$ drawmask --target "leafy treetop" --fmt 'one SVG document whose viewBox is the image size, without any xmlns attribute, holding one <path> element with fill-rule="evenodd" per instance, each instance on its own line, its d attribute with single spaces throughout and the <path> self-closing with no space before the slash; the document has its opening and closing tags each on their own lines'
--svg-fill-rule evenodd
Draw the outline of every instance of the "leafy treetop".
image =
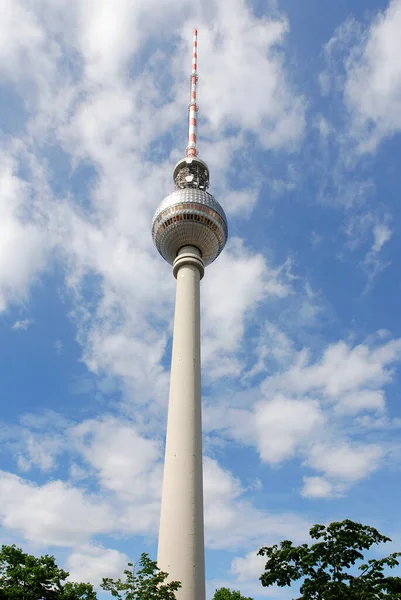
<svg viewBox="0 0 401 600">
<path fill-rule="evenodd" d="M 225 587 L 224 587 L 217 589 L 214 595 L 212 600 L 253 600 L 252 598 L 243 596 L 240 592 L 241 591 L 235 591 Z"/>
<path fill-rule="evenodd" d="M 0 555 L 0 600 L 96 600 L 96 594 L 91 584 L 66 582 L 69 573 L 58 567 L 53 556 L 45 555 L 39 558 L 25 553 L 14 545 L 2 545 Z"/>
<path fill-rule="evenodd" d="M 380 533 L 374 528 L 348 520 L 342 522 L 334 522 L 327 526 L 316 525 L 310 529 L 311 539 L 320 541 L 310 545 L 294 546 L 290 540 L 283 541 L 278 545 L 260 548 L 258 554 L 267 557 L 265 571 L 260 578 L 263 586 L 268 587 L 276 583 L 279 587 L 290 586 L 294 581 L 302 580 L 300 591 L 301 595 L 295 600 L 401 600 L 401 578 L 384 574 L 384 568 L 393 568 L 399 565 L 398 557 L 401 553 L 393 553 L 383 559 L 370 559 L 357 567 L 353 574 L 349 571 L 357 562 L 365 560 L 362 551 L 370 549 L 373 545 L 392 541 Z"/>
<path fill-rule="evenodd" d="M 181 583 L 176 581 L 164 582 L 169 575 L 159 569 L 156 562 L 151 560 L 146 553 L 142 553 L 139 562 L 139 569 L 136 571 L 132 563 L 128 563 L 129 569 L 124 571 L 125 578 L 114 580 L 110 578 L 104 578 L 100 587 L 106 591 L 110 591 L 112 596 L 121 600 L 175 600 L 175 592 L 181 587 Z"/>
</svg>

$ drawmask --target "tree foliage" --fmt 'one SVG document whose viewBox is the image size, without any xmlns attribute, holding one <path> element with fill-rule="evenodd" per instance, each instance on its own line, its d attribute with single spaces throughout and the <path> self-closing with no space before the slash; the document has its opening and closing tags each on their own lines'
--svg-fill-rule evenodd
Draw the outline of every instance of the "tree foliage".
<svg viewBox="0 0 401 600">
<path fill-rule="evenodd" d="M 92 585 L 84 583 L 73 583 L 64 581 L 70 574 L 57 566 L 53 556 L 45 555 L 39 558 L 25 553 L 14 545 L 9 546 L 3 545 L 0 554 L 0 600 L 96 600 L 96 594 Z"/>
<path fill-rule="evenodd" d="M 139 562 L 139 568 L 136 572 L 131 562 L 127 565 L 131 568 L 124 571 L 125 578 L 116 580 L 109 578 L 104 578 L 100 587 L 106 591 L 110 591 L 112 596 L 121 600 L 175 600 L 175 592 L 181 587 L 181 583 L 176 581 L 165 583 L 168 574 L 160 570 L 157 566 L 156 562 L 151 560 L 146 553 L 142 553 Z"/>
<path fill-rule="evenodd" d="M 253 600 L 252 598 L 243 596 L 239 591 L 232 590 L 228 588 L 223 587 L 218 589 L 217 589 L 214 595 L 212 600 Z"/>
<path fill-rule="evenodd" d="M 381 534 L 376 529 L 348 520 L 341 522 L 334 522 L 328 526 L 316 525 L 310 529 L 311 539 L 320 541 L 310 545 L 294 546 L 292 542 L 287 540 L 277 545 L 261 548 L 257 554 L 267 557 L 265 571 L 260 578 L 263 586 L 268 587 L 276 583 L 279 587 L 290 586 L 294 581 L 303 580 L 300 590 L 301 596 L 294 600 L 401 600 L 401 577 L 385 575 L 385 570 L 391 569 L 399 565 L 398 557 L 401 553 L 393 553 L 382 559 L 370 559 L 358 565 L 359 561 L 364 561 L 363 551 L 369 550 L 373 545 L 392 541 L 387 537 Z"/>
</svg>

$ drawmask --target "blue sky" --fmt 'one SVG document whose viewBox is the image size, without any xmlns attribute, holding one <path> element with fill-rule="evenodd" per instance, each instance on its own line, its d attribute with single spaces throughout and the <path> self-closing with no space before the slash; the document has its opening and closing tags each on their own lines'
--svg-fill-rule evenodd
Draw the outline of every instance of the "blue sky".
<svg viewBox="0 0 401 600">
<path fill-rule="evenodd" d="M 52 1 L 2 0 L 0 24 L 0 155 L 0 352 L 1 434 L 0 511 L 2 540 L 35 553 L 52 552 L 74 578 L 99 582 L 102 576 L 119 576 L 127 561 L 137 559 L 143 550 L 156 555 L 174 296 L 174 277 L 151 243 L 150 225 L 156 205 L 172 190 L 172 167 L 185 151 L 192 27 L 199 27 L 199 151 L 211 170 L 211 190 L 226 210 L 231 238 L 222 256 L 208 268 L 202 284 L 202 302 L 205 501 L 208 595 L 223 584 L 253 596 L 289 600 L 289 590 L 261 589 L 258 580 L 264 564 L 256 555 L 258 547 L 289 538 L 303 543 L 312 524 L 348 518 L 371 524 L 395 540 L 390 549 L 401 546 L 400 497 L 400 393 L 401 325 L 399 309 L 401 97 L 401 2 L 317 1 L 171 1 L 164 7 L 152 0 Z"/>
</svg>

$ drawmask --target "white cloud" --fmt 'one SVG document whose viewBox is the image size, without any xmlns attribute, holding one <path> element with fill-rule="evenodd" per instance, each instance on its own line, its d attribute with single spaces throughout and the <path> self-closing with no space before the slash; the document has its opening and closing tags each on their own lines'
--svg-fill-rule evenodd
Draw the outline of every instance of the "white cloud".
<svg viewBox="0 0 401 600">
<path fill-rule="evenodd" d="M 204 462 L 205 525 L 205 532 L 207 547 L 215 549 L 232 549 L 250 547 L 275 541 L 279 538 L 291 536 L 297 540 L 303 539 L 309 526 L 305 520 L 292 513 L 271 513 L 266 510 L 259 509 L 243 496 L 245 491 L 242 487 L 240 481 L 232 475 L 230 471 L 223 468 L 214 459 L 206 458 Z"/>
<path fill-rule="evenodd" d="M 348 217 L 345 232 L 347 239 L 347 246 L 352 252 L 356 250 L 360 247 L 366 244 L 371 237 L 375 240 L 374 231 L 376 227 L 380 227 L 380 222 L 376 216 L 371 212 L 367 212 L 362 215 L 358 214 L 353 217 Z"/>
<path fill-rule="evenodd" d="M 31 191 L 29 184 L 21 180 L 15 173 L 17 166 L 8 153 L 1 153 L 0 180 L 0 300 L 0 311 L 5 310 L 9 303 L 16 302 L 21 302 L 27 299 L 29 287 L 35 279 L 39 272 L 44 268 L 48 246 L 40 223 L 33 221 L 26 216 L 27 210 L 25 204 L 29 200 Z"/>
<path fill-rule="evenodd" d="M 22 426 L 35 431 L 48 429 L 49 430 L 65 430 L 72 423 L 64 416 L 56 411 L 47 409 L 43 411 L 34 413 L 22 413 L 19 419 Z"/>
<path fill-rule="evenodd" d="M 384 342 L 381 334 L 372 337 L 370 342 L 353 346 L 342 341 L 329 346 L 312 362 L 306 350 L 296 351 L 294 346 L 287 344 L 287 338 L 274 331 L 274 336 L 284 344 L 277 357 L 281 370 L 263 380 L 260 387 L 229 394 L 229 400 L 222 397 L 217 407 L 208 401 L 205 408 L 204 429 L 213 436 L 217 435 L 256 448 L 263 462 L 276 466 L 294 457 L 302 458 L 303 466 L 319 471 L 319 476 L 307 476 L 302 494 L 309 497 L 339 496 L 353 484 L 379 468 L 389 448 L 383 444 L 363 440 L 363 431 L 389 425 L 384 387 L 393 381 L 395 374 L 394 366 L 401 361 L 401 343 L 399 339 L 388 339 Z M 269 373 L 270 365 L 267 352 L 258 365 L 258 373 Z M 356 429 L 363 425 L 364 430 L 358 429 L 362 435 L 357 443 L 353 439 Z M 374 422 L 363 420 L 367 413 L 374 413 Z"/>
<path fill-rule="evenodd" d="M 392 231 L 386 221 L 390 220 L 388 214 L 383 221 L 374 218 L 372 231 L 373 237 L 373 242 L 371 248 L 366 254 L 362 266 L 368 275 L 368 287 L 370 286 L 373 280 L 379 272 L 384 270 L 387 267 L 392 263 L 388 261 L 383 261 L 380 255 L 384 245 L 392 238 Z"/>
<path fill-rule="evenodd" d="M 328 400 L 335 401 L 343 394 L 365 388 L 370 389 L 375 389 L 391 381 L 393 377 L 391 366 L 401 360 L 401 339 L 394 339 L 381 346 L 371 348 L 367 345 L 360 344 L 352 348 L 343 341 L 332 344 L 325 349 L 321 358 L 313 364 L 308 364 L 309 355 L 305 352 L 299 353 L 295 363 L 284 373 L 266 380 L 263 386 L 265 393 L 278 389 L 300 395 L 320 390 Z"/>
<path fill-rule="evenodd" d="M 254 410 L 254 415 L 258 437 L 258 447 L 262 460 L 272 464 L 277 464 L 294 455 L 299 446 L 304 444 L 324 426 L 325 418 L 318 402 L 314 400 L 292 400 L 279 395 L 269 401 L 257 403 Z"/>
<path fill-rule="evenodd" d="M 331 134 L 332 134 L 334 130 L 332 125 L 330 123 L 324 116 L 320 114 L 316 118 L 314 125 L 319 131 L 322 138 L 326 138 Z"/>
<path fill-rule="evenodd" d="M 244 581 L 253 579 L 255 580 L 259 578 L 264 571 L 266 560 L 266 558 L 262 556 L 258 556 L 257 551 L 251 551 L 243 557 L 238 557 L 234 558 L 231 564 L 230 572 L 236 575 L 238 581 Z"/>
<path fill-rule="evenodd" d="M 108 577 L 115 579 L 122 577 L 124 569 L 126 569 L 129 558 L 123 553 L 115 549 L 92 545 L 83 545 L 72 552 L 67 559 L 65 568 L 70 573 L 69 580 L 76 582 L 89 582 L 96 586 L 100 584 L 103 578 Z"/>
<path fill-rule="evenodd" d="M 265 322 L 259 338 L 254 346 L 257 358 L 256 362 L 249 371 L 245 373 L 244 378 L 246 380 L 266 371 L 273 366 L 285 367 L 288 363 L 292 361 L 294 353 L 294 347 L 292 342 L 286 334 L 276 325 L 271 322 Z"/>
<path fill-rule="evenodd" d="M 220 436 L 225 436 L 244 444 L 253 445 L 255 438 L 255 422 L 253 414 L 249 408 L 245 406 L 238 406 L 233 405 L 233 398 L 231 395 L 230 400 L 221 400 L 217 405 L 214 398 L 209 400 L 206 404 L 204 401 L 203 420 L 203 427 L 204 431 L 212 434 L 217 432 Z M 249 400 L 249 404 L 252 405 L 254 398 L 247 394 Z"/>
<path fill-rule="evenodd" d="M 24 446 L 23 450 L 18 456 L 18 468 L 23 471 L 28 471 L 34 466 L 39 467 L 43 472 L 50 471 L 55 465 L 55 460 L 62 449 L 61 440 L 59 436 L 41 435 L 40 439 L 28 432 L 24 437 Z"/>
<path fill-rule="evenodd" d="M 360 265 L 368 274 L 371 282 L 376 274 L 390 264 L 382 261 L 380 254 L 384 246 L 392 238 L 392 231 L 388 224 L 391 218 L 389 214 L 385 214 L 383 218 L 371 212 L 367 212 L 363 215 L 358 214 L 348 218 L 345 230 L 348 239 L 347 243 L 347 247 L 353 252 L 364 246 L 372 239 L 370 247 Z"/>
<path fill-rule="evenodd" d="M 162 457 L 161 445 L 157 441 L 141 436 L 134 424 L 127 421 L 120 421 L 111 417 L 103 420 L 95 420 L 85 421 L 70 430 L 69 435 L 78 450 L 89 465 L 96 470 L 100 485 L 104 488 L 130 500 L 143 499 L 145 504 L 150 500 L 157 499 L 160 480 L 159 464 Z"/>
<path fill-rule="evenodd" d="M 351 117 L 351 125 L 350 134 L 361 152 L 372 152 L 383 138 L 393 135 L 401 131 L 401 67 L 397 58 L 401 51 L 401 43 L 399 33 L 401 26 L 401 0 L 391 0 L 386 10 L 377 14 L 369 26 L 364 30 L 360 24 L 350 20 L 340 27 L 327 45 L 327 50 L 329 54 L 336 50 L 345 51 L 346 57 L 344 61 L 345 67 L 344 98 Z"/>
<path fill-rule="evenodd" d="M 233 354 L 238 348 L 243 337 L 246 322 L 250 320 L 255 309 L 264 301 L 269 298 L 282 298 L 289 294 L 290 289 L 279 269 L 273 270 L 268 267 L 264 258 L 261 254 L 251 254 L 243 245 L 240 239 L 233 239 L 216 264 L 207 273 L 202 284 L 202 356 L 203 364 L 208 367 L 205 371 L 208 377 L 238 374 L 240 369 L 237 358 Z"/>
<path fill-rule="evenodd" d="M 263 401 L 258 405 L 256 414 L 259 432 L 258 448 L 262 458 L 269 462 L 279 462 L 292 454 L 297 446 L 305 457 L 304 464 L 324 473 L 330 484 L 350 484 L 368 475 L 378 468 L 385 453 L 383 445 L 362 442 L 353 443 L 348 440 L 347 427 L 344 418 L 370 411 L 381 414 L 385 412 L 385 396 L 383 386 L 392 381 L 394 374 L 391 366 L 401 360 L 401 343 L 397 338 L 380 345 L 372 346 L 361 344 L 352 348 L 343 341 L 328 347 L 314 364 L 308 364 L 308 355 L 304 352 L 299 353 L 293 365 L 281 374 L 266 379 L 262 385 L 263 392 L 268 397 L 274 393 L 281 393 L 285 397 L 277 399 L 269 409 L 270 403 Z M 313 478 L 307 481 L 306 493 L 311 496 L 322 482 Z M 321 402 L 308 400 L 306 395 L 312 395 Z M 267 413 L 267 424 L 263 419 Z"/>
<path fill-rule="evenodd" d="M 392 233 L 391 229 L 384 223 L 377 223 L 373 229 L 374 241 L 372 248 L 372 252 L 376 253 L 380 252 L 385 243 L 391 239 Z"/>
<path fill-rule="evenodd" d="M 0 472 L 0 513 L 4 527 L 17 531 L 26 539 L 33 542 L 39 541 L 43 544 L 52 545 L 68 546 L 88 540 L 93 534 L 111 532 L 115 526 L 115 519 L 108 505 L 102 500 L 93 496 L 85 495 L 81 490 L 71 487 L 66 483 L 61 481 L 52 481 L 41 486 L 36 485 L 9 473 Z"/>
<path fill-rule="evenodd" d="M 316 444 L 312 446 L 306 464 L 322 472 L 328 477 L 336 478 L 348 482 L 356 481 L 366 476 L 377 468 L 380 461 L 384 455 L 384 450 L 379 444 L 352 444 L 339 442 L 339 444 L 327 445 L 329 444 Z"/>
<path fill-rule="evenodd" d="M 23 331 L 27 330 L 29 326 L 33 324 L 34 321 L 31 319 L 24 319 L 22 320 L 18 320 L 12 325 L 11 329 L 18 331 Z"/>
<path fill-rule="evenodd" d="M 119 517 L 116 529 L 151 536 L 156 534 L 159 520 L 162 473 L 162 448 L 158 442 L 143 436 L 132 422 L 118 420 L 110 417 L 102 420 L 85 421 L 69 431 L 69 437 L 77 450 L 85 461 L 86 468 L 95 475 L 101 490 L 112 492 L 111 503 Z"/>
<path fill-rule="evenodd" d="M 385 395 L 383 390 L 363 390 L 359 391 L 355 391 L 349 394 L 343 395 L 335 407 L 335 411 L 341 414 L 346 414 L 350 415 L 357 414 L 362 411 L 366 411 L 383 412 L 385 409 Z"/>
<path fill-rule="evenodd" d="M 9 77 L 18 79 L 27 70 L 28 64 L 32 59 L 32 55 L 36 55 L 42 51 L 45 44 L 45 34 L 33 12 L 27 9 L 22 2 L 13 3 L 5 0 L 2 4 L 1 35 L 2 43 L 0 57 L 0 67 L 3 73 Z"/>
<path fill-rule="evenodd" d="M 210 537 L 216 543 L 222 542 L 224 534 L 230 531 L 236 523 L 236 519 L 237 513 L 235 503 L 243 491 L 240 481 L 232 476 L 230 472 L 221 468 L 215 460 L 211 459 L 204 459 L 204 488 L 205 512 L 206 538 L 210 541 Z"/>
<path fill-rule="evenodd" d="M 235 557 L 231 562 L 230 573 L 235 579 L 231 580 L 215 582 L 215 587 L 218 588 L 223 586 L 233 589 L 240 589 L 242 595 L 253 597 L 270 597 L 276 600 L 289 600 L 293 598 L 294 590 L 294 585 L 291 590 L 280 588 L 277 586 L 270 586 L 267 588 L 263 588 L 259 579 L 265 569 L 266 557 L 258 556 L 257 552 L 259 548 L 255 548 L 254 550 L 242 556 Z"/>
<path fill-rule="evenodd" d="M 21 531 L 26 539 L 34 541 L 36 536 L 45 543 L 65 546 L 87 542 L 93 535 L 105 533 L 126 533 L 154 536 L 157 531 L 160 508 L 160 497 L 162 477 L 161 445 L 156 441 L 143 436 L 132 422 L 106 416 L 101 420 L 87 420 L 77 425 L 68 423 L 62 431 L 43 433 L 41 425 L 48 427 L 47 421 L 35 423 L 38 427 L 30 431 L 25 428 L 15 432 L 19 449 L 18 466 L 26 471 L 36 465 L 43 471 L 49 471 L 57 467 L 56 460 L 62 452 L 64 464 L 70 465 L 70 476 L 75 485 L 65 481 L 54 481 L 38 486 L 5 472 L 0 483 L 0 513 L 5 527 Z"/>
<path fill-rule="evenodd" d="M 225 211 L 227 216 L 236 215 L 243 217 L 249 217 L 257 201 L 259 193 L 259 190 L 255 189 L 247 189 L 243 190 L 238 190 L 232 191 L 225 195 L 224 198 Z"/>
<path fill-rule="evenodd" d="M 315 476 L 313 477 L 304 477 L 304 486 L 302 490 L 302 496 L 306 497 L 315 498 L 328 498 L 333 496 L 333 484 L 327 480 L 322 477 Z"/>
</svg>

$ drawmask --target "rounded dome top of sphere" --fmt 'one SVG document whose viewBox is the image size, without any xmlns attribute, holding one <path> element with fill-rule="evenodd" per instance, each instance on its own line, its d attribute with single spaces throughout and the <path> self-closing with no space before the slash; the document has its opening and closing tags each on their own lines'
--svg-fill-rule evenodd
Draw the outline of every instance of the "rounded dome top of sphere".
<svg viewBox="0 0 401 600">
<path fill-rule="evenodd" d="M 200 250 L 203 262 L 206 266 L 214 261 L 224 248 L 228 235 L 227 220 L 223 209 L 213 196 L 206 191 L 197 187 L 185 187 L 174 191 L 161 202 L 156 210 L 152 224 L 152 234 L 153 240 L 159 252 L 165 260 L 172 265 L 180 249 L 184 246 L 195 246 Z"/>
<path fill-rule="evenodd" d="M 180 170 L 186 166 L 193 165 L 203 169 L 207 177 L 207 180 L 209 180 L 209 170 L 207 164 L 201 159 L 198 156 L 194 157 L 190 157 L 186 156 L 178 161 L 175 166 L 173 172 L 173 180 L 175 181 L 178 174 Z"/>
</svg>

